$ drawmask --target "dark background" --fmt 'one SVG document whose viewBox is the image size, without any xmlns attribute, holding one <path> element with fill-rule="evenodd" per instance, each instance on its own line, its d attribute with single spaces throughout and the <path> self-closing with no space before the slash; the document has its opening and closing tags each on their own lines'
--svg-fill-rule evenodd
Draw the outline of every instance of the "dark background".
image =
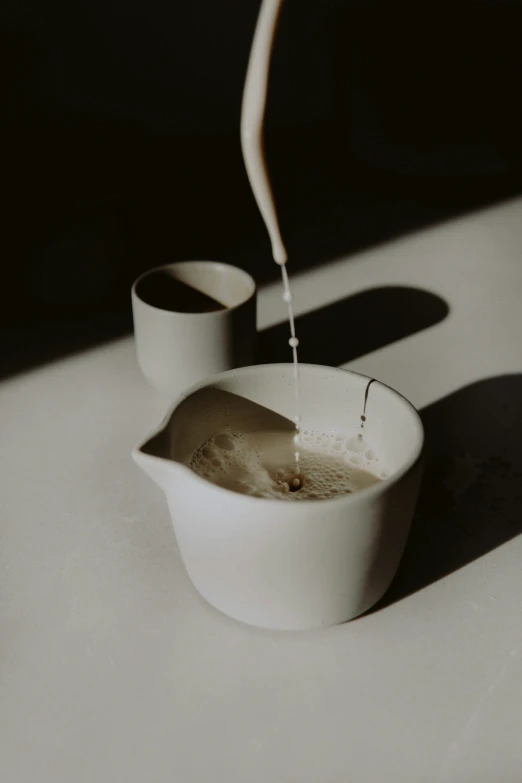
<svg viewBox="0 0 522 783">
<path fill-rule="evenodd" d="M 61 3 L 14 0 L 0 4 L 4 208 L 2 268 L 1 351 L 4 374 L 123 333 L 130 328 L 129 286 L 136 275 L 147 268 L 176 259 L 215 258 L 240 264 L 262 282 L 280 274 L 270 259 L 268 242 L 244 173 L 238 135 L 242 88 L 259 0 L 126 0 Z M 522 0 L 430 2 L 322 0 L 285 0 L 274 54 L 267 117 L 267 153 L 292 272 L 519 193 L 522 188 L 522 89 Z"/>
</svg>

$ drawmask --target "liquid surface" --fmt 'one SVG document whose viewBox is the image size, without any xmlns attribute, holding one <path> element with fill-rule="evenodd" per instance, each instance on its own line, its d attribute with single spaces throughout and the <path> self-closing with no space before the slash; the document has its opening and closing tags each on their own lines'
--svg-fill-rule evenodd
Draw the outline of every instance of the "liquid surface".
<svg viewBox="0 0 522 783">
<path fill-rule="evenodd" d="M 264 432 L 248 433 L 233 431 L 225 431 L 215 434 L 196 449 L 188 462 L 188 466 L 199 475 L 217 485 L 242 494 L 263 498 L 281 499 L 290 501 L 327 499 L 352 493 L 377 483 L 389 475 L 382 463 L 382 459 L 360 438 L 339 433 L 322 433 L 310 430 L 301 430 L 300 472 L 298 480 L 295 475 L 293 456 L 294 445 L 292 432 Z"/>
</svg>

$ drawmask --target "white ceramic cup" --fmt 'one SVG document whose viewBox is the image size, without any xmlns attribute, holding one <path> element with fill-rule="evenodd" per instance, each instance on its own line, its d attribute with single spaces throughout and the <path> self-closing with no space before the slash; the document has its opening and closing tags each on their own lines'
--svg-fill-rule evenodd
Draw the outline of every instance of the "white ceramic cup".
<svg viewBox="0 0 522 783">
<path fill-rule="evenodd" d="M 342 623 L 366 611 L 385 593 L 396 571 L 408 536 L 420 481 L 423 446 L 423 427 L 418 413 L 406 399 L 392 389 L 376 381 L 369 387 L 364 434 L 365 442 L 380 455 L 380 463 L 390 471 L 389 478 L 357 492 L 327 500 L 271 500 L 242 495 L 210 483 L 186 466 L 192 451 L 214 433 L 227 428 L 248 431 L 291 429 L 294 411 L 293 368 L 289 363 L 248 367 L 224 373 L 196 386 L 178 399 L 158 429 L 132 454 L 135 460 L 165 492 L 183 562 L 195 587 L 208 602 L 233 618 L 264 628 L 300 630 Z M 302 427 L 358 435 L 369 378 L 344 370 L 313 365 L 301 365 L 301 392 Z"/>
<path fill-rule="evenodd" d="M 174 396 L 195 383 L 213 374 L 252 363 L 256 332 L 256 287 L 253 278 L 243 270 L 224 263 L 209 261 L 184 261 L 165 265 L 146 272 L 137 279 L 132 288 L 132 302 L 137 358 L 140 367 L 147 381 L 162 394 Z"/>
</svg>

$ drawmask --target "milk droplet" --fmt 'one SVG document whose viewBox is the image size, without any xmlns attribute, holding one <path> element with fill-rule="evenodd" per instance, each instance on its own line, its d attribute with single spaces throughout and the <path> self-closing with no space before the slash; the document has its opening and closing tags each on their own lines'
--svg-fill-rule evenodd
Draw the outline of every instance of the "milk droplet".
<svg viewBox="0 0 522 783">
<path fill-rule="evenodd" d="M 284 302 L 285 301 L 286 303 L 290 303 L 292 300 L 293 299 L 291 291 L 284 291 L 282 297 Z"/>
<path fill-rule="evenodd" d="M 290 346 L 294 348 L 298 347 L 299 343 L 299 341 L 297 337 L 291 337 L 288 342 Z"/>
</svg>

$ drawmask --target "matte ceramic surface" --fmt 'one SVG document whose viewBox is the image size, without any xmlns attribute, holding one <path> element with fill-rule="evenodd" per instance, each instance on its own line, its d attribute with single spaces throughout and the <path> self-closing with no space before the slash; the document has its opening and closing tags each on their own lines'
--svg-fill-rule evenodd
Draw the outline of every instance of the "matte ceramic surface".
<svg viewBox="0 0 522 783">
<path fill-rule="evenodd" d="M 449 306 L 449 316 L 435 326 L 361 356 L 345 366 L 391 385 L 412 401 L 428 424 L 426 444 L 448 470 L 439 478 L 427 461 L 423 484 L 451 481 L 449 503 L 419 504 L 397 574 L 382 603 L 352 622 L 300 634 L 263 631 L 230 620 L 199 597 L 183 567 L 163 493 L 129 458 L 132 447 L 162 418 L 167 402 L 145 385 L 136 363 L 133 337 L 119 339 L 3 379 L 0 385 L 0 495 L 2 499 L 0 591 L 0 779 L 6 783 L 208 783 L 214 781 L 233 783 L 519 783 L 522 764 L 522 551 L 520 485 L 521 458 L 522 204 L 520 199 L 297 274 L 292 279 L 299 326 L 311 311 L 328 317 L 341 299 L 350 313 L 352 299 L 368 288 L 406 285 L 442 296 Z M 279 281 L 259 290 L 259 329 L 288 328 Z M 353 356 L 353 343 L 343 330 L 339 358 Z"/>
<path fill-rule="evenodd" d="M 420 477 L 423 431 L 417 412 L 403 397 L 375 381 L 369 390 L 364 437 L 370 447 L 382 454 L 392 477 L 363 491 L 330 500 L 293 502 L 253 498 L 218 487 L 193 473 L 185 466 L 193 451 L 213 434 L 227 427 L 238 431 L 292 430 L 293 390 L 293 366 L 280 364 L 243 368 L 210 379 L 179 400 L 163 425 L 133 455 L 137 462 L 165 491 L 182 558 L 195 587 L 214 606 L 235 618 L 265 628 L 300 630 L 344 622 L 364 612 L 382 596 L 394 575 L 405 544 L 415 504 Z M 328 432 L 334 429 L 357 437 L 369 379 L 344 370 L 303 364 L 300 369 L 302 428 Z"/>
<path fill-rule="evenodd" d="M 252 363 L 256 329 L 255 281 L 241 269 L 223 263 L 208 261 L 189 261 L 170 264 L 148 271 L 135 282 L 132 289 L 132 301 L 137 357 L 141 369 L 148 382 L 162 394 L 173 397 L 193 384 L 213 374 Z M 168 286 L 173 283 L 183 290 L 174 293 L 174 305 L 179 311 L 168 306 Z M 196 301 L 197 312 L 180 311 L 185 310 L 193 290 Z M 220 309 L 204 309 L 215 301 Z"/>
</svg>

